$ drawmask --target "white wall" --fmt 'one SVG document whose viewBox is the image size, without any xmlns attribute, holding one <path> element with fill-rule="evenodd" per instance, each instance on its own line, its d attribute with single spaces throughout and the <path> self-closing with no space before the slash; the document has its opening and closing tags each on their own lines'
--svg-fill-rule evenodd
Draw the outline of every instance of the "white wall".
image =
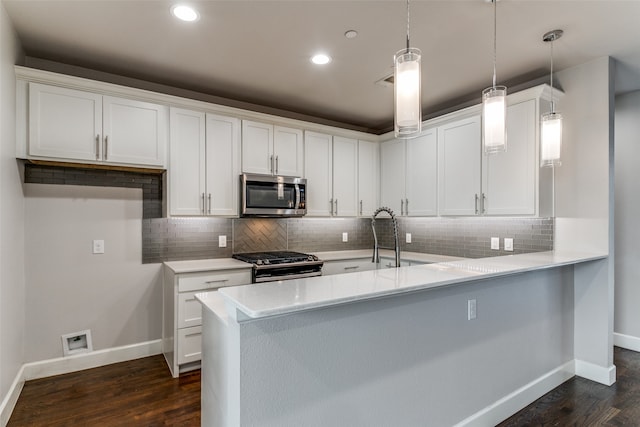
<svg viewBox="0 0 640 427">
<path fill-rule="evenodd" d="M 640 158 L 640 90 L 616 98 L 615 117 L 615 248 L 616 255 L 615 266 L 615 332 L 635 338 L 636 344 L 640 345 L 640 272 L 638 262 L 640 258 L 640 228 L 637 223 L 640 216 L 640 170 L 637 163 Z"/>
<path fill-rule="evenodd" d="M 26 301 L 27 335 L 25 362 L 62 357 L 61 335 L 88 329 L 92 332 L 94 350 L 103 349 L 160 339 L 162 319 L 162 282 L 160 264 L 142 264 L 141 220 L 142 216 L 142 194 L 140 189 L 33 184 L 25 184 L 26 222 L 25 240 L 26 250 Z M 105 239 L 105 254 L 92 254 L 92 239 Z"/>
<path fill-rule="evenodd" d="M 575 266 L 575 323 L 574 342 L 576 359 L 585 363 L 577 365 L 576 374 L 607 384 L 615 382 L 615 368 L 613 364 L 613 295 L 614 289 L 613 266 L 614 259 L 613 240 L 613 99 L 613 60 L 608 57 L 603 57 L 557 73 L 557 79 L 566 94 L 558 105 L 558 111 L 564 115 L 563 132 L 562 166 L 556 169 L 556 227 L 554 239 L 555 248 L 562 250 L 591 251 L 609 254 L 609 259 L 600 262 Z"/>
<path fill-rule="evenodd" d="M 13 67 L 21 54 L 18 41 L 3 4 L 0 3 L 0 178 L 0 402 L 5 398 L 23 362 L 23 352 L 25 333 L 24 305 L 25 301 L 24 257 L 24 205 L 19 167 L 15 157 L 15 76 Z"/>
</svg>

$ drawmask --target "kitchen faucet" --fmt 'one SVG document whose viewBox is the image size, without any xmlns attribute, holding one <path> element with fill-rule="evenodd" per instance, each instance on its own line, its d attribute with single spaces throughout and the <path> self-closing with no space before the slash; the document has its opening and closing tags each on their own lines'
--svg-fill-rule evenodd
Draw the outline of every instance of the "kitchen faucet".
<svg viewBox="0 0 640 427">
<path fill-rule="evenodd" d="M 377 264 L 380 262 L 379 257 L 379 246 L 375 228 L 375 221 L 376 217 L 379 213 L 384 212 L 388 213 L 391 217 L 392 223 L 393 224 L 394 238 L 395 264 L 396 268 L 400 266 L 400 250 L 398 234 L 398 229 L 397 220 L 393 210 L 387 207 L 381 207 L 376 210 L 372 216 L 371 223 L 374 239 L 374 246 L 372 262 Z"/>
</svg>

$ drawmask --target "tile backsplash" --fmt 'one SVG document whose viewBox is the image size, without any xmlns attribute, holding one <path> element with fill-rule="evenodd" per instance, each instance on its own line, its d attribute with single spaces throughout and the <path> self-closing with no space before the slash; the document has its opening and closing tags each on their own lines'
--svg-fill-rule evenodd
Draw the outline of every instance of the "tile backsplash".
<svg viewBox="0 0 640 427">
<path fill-rule="evenodd" d="M 279 219 L 257 218 L 253 219 L 209 218 L 172 218 L 143 219 L 143 263 L 151 263 L 178 260 L 228 257 L 235 252 L 245 252 L 279 250 L 289 250 L 307 252 L 362 249 L 370 249 L 374 246 L 370 218 L 297 218 Z M 552 218 L 466 218 L 398 218 L 399 239 L 402 250 L 473 258 L 552 250 L 554 223 Z M 376 230 L 381 246 L 393 247 L 393 237 L 391 220 L 377 218 Z M 514 238 L 514 252 L 504 251 L 504 237 Z M 490 250 L 490 237 L 500 237 L 500 250 Z M 218 248 L 218 235 L 226 235 L 228 247 Z M 406 243 L 406 233 L 411 233 L 412 243 Z M 348 241 L 342 242 L 343 233 L 347 233 Z"/>
</svg>

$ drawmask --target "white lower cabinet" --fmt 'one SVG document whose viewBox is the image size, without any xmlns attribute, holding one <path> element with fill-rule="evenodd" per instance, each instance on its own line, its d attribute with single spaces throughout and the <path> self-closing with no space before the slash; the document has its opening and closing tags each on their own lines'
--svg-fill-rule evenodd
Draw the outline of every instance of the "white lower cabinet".
<svg viewBox="0 0 640 427">
<path fill-rule="evenodd" d="M 200 292 L 215 291 L 221 287 L 251 284 L 251 268 L 175 274 L 169 267 L 164 266 L 163 297 L 163 329 L 162 350 L 173 377 L 178 377 L 180 373 L 200 368 L 202 342 L 201 338 L 202 332 L 202 308 L 200 303 L 195 299 L 195 295 Z"/>
</svg>

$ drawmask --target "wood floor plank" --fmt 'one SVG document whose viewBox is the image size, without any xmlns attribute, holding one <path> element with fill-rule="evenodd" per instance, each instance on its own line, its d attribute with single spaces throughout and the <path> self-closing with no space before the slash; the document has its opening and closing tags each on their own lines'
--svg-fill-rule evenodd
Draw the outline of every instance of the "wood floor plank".
<svg viewBox="0 0 640 427">
<path fill-rule="evenodd" d="M 176 426 L 187 427 L 200 425 L 200 370 L 187 373 L 176 379 L 172 378 L 162 356 L 145 358 L 64 375 L 26 382 L 8 425 L 10 427 L 35 426 L 60 427 L 65 426 Z M 598 426 L 640 426 L 640 353 L 615 347 L 614 358 L 617 369 L 617 382 L 610 387 L 577 377 L 572 378 L 500 424 L 497 427 L 572 426 L 585 427 Z"/>
</svg>

